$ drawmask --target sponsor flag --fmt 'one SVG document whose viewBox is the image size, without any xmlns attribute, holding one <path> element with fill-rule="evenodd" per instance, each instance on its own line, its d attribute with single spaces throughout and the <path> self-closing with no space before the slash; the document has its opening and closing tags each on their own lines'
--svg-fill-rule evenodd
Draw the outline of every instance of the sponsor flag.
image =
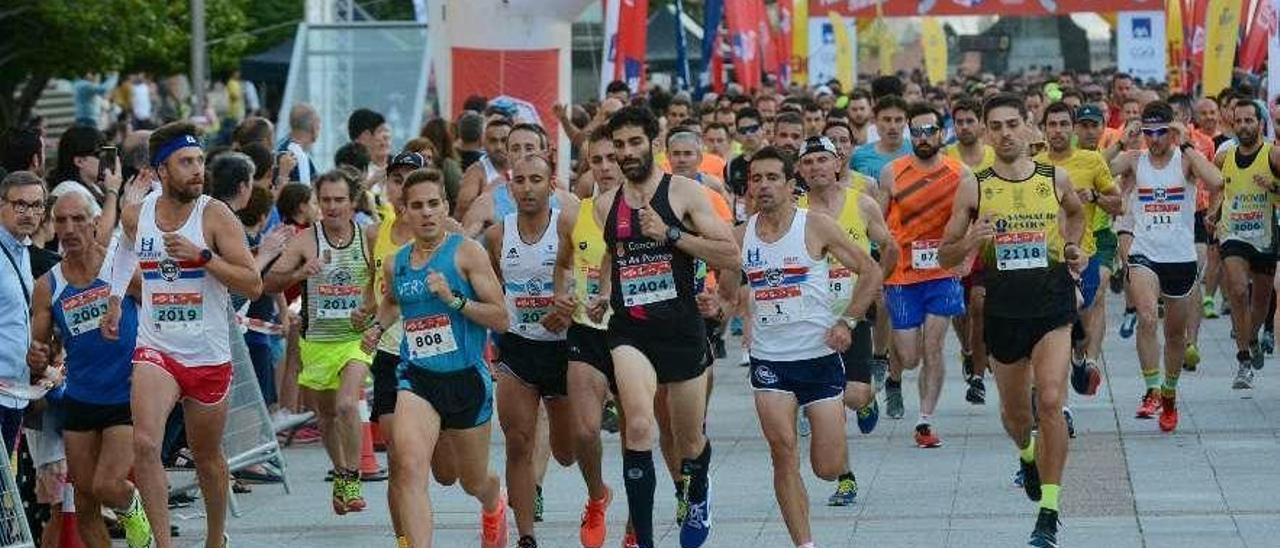
<svg viewBox="0 0 1280 548">
<path fill-rule="evenodd" d="M 1186 90 L 1186 50 L 1184 38 L 1184 30 L 1182 14 L 1182 0 L 1166 0 L 1166 7 L 1165 38 L 1168 82 L 1171 92 L 1181 92 Z"/>
<path fill-rule="evenodd" d="M 1235 59 L 1241 16 L 1241 4 L 1235 0 L 1209 0 L 1208 13 L 1205 32 L 1205 45 L 1203 59 L 1203 80 L 1202 91 L 1205 96 L 1215 96 L 1230 84 Z"/>
<path fill-rule="evenodd" d="M 836 66 L 835 77 L 840 81 L 842 89 L 849 90 L 854 89 L 854 47 L 843 16 L 834 12 L 829 12 L 828 17 L 832 26 L 836 50 Z"/>
<path fill-rule="evenodd" d="M 808 0 L 783 0 L 784 2 L 791 1 L 792 10 L 790 19 L 791 31 L 791 81 L 801 85 L 808 85 L 809 43 L 809 19 Z"/>
<path fill-rule="evenodd" d="M 703 8 L 703 26 L 704 32 L 701 52 L 702 56 L 703 68 L 700 82 L 698 98 L 709 88 L 714 89 L 718 92 L 723 88 L 722 74 L 723 69 L 719 46 L 720 42 L 720 29 L 724 13 L 724 7 L 723 0 L 705 0 Z"/>
<path fill-rule="evenodd" d="M 1277 14 L 1274 3 L 1269 0 L 1260 0 L 1256 7 L 1252 23 L 1241 47 L 1239 58 L 1239 66 L 1248 72 L 1255 73 L 1260 71 L 1267 57 L 1268 42 L 1276 26 Z"/>
<path fill-rule="evenodd" d="M 923 18 L 921 30 L 922 47 L 927 77 L 929 82 L 934 85 L 942 84 L 946 81 L 948 48 L 945 34 L 940 24 L 936 18 L 931 16 Z"/>
<path fill-rule="evenodd" d="M 691 86 L 689 60 L 688 62 L 687 42 L 683 20 L 684 16 L 683 0 L 675 0 L 675 33 L 677 58 L 676 63 L 677 89 L 686 89 Z"/>
<path fill-rule="evenodd" d="M 756 19 L 755 0 L 728 0 L 725 4 L 725 17 L 737 81 L 747 90 L 756 89 L 760 84 L 760 48 L 758 42 L 759 25 Z"/>
</svg>

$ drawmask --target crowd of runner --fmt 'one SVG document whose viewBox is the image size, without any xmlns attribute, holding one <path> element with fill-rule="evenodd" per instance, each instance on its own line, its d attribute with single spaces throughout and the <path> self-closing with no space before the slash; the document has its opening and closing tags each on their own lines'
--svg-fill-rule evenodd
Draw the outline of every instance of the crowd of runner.
<svg viewBox="0 0 1280 548">
<path fill-rule="evenodd" d="M 195 469 L 206 510 L 207 547 L 227 546 L 227 399 L 237 346 L 252 360 L 263 396 L 278 422 L 314 417 L 314 431 L 331 462 L 332 510 L 338 516 L 386 503 L 399 546 L 431 546 L 433 523 L 427 482 L 460 486 L 479 505 L 481 546 L 537 546 L 542 481 L 552 457 L 584 480 L 583 547 L 602 547 L 607 513 L 620 487 L 627 509 L 623 546 L 654 547 L 657 447 L 677 502 L 679 541 L 686 548 L 709 542 L 713 520 L 712 452 L 705 430 L 714 364 L 738 340 L 772 467 L 777 502 L 795 547 L 814 547 L 798 446 L 807 436 L 813 474 L 832 484 L 825 504 L 852 506 L 859 494 L 845 417 L 852 413 L 860 432 L 904 416 L 903 371 L 916 370 L 919 407 L 911 441 L 922 449 L 942 447 L 947 417 L 936 414 L 949 363 L 943 344 L 952 333 L 960 347 L 966 401 L 981 406 L 992 380 L 1010 443 L 1010 472 L 1039 510 L 1027 544 L 1058 547 L 1060 488 L 1073 426 L 1068 393 L 1094 396 L 1101 381 L 1107 290 L 1124 295 L 1125 311 L 1118 336 L 1134 340 L 1145 388 L 1134 417 L 1155 420 L 1161 431 L 1178 428 L 1178 377 L 1199 364 L 1200 319 L 1230 313 L 1238 359 L 1231 390 L 1250 391 L 1272 345 L 1280 152 L 1267 105 L 1244 85 L 1204 98 L 1145 88 L 1123 74 L 953 80 L 943 87 L 876 77 L 866 89 L 843 90 L 836 81 L 811 89 L 711 95 L 634 94 L 620 81 L 592 103 L 554 109 L 573 165 L 557 167 L 556 143 L 561 139 L 504 103 L 469 97 L 455 120 L 433 119 L 395 151 L 386 120 L 377 111 L 358 109 L 348 118 L 337 169 L 322 172 L 308 153 L 322 128 L 309 105 L 290 106 L 287 129 L 253 115 L 216 134 L 183 120 L 121 133 L 119 143 L 90 125 L 72 126 L 58 141 L 56 165 L 46 165 L 43 130 L 37 123 L 4 137 L 0 247 L 4 252 L 5 352 L 21 352 L 22 370 L 5 374 L 52 390 L 29 414 L 23 402 L 0 402 L 5 447 L 12 452 L 22 419 L 43 410 L 44 431 L 28 431 L 40 479 L 39 502 L 59 507 L 66 496 L 81 512 L 75 527 L 87 547 L 110 546 L 103 507 L 132 547 L 172 546 L 166 465 L 184 453 Z M 385 502 L 365 500 L 362 483 L 386 477 L 361 470 L 363 399 L 389 450 L 389 493 Z M 602 426 L 615 422 L 622 438 L 623 481 L 602 475 Z M 490 428 L 497 417 L 506 450 L 502 473 L 490 467 Z"/>
</svg>

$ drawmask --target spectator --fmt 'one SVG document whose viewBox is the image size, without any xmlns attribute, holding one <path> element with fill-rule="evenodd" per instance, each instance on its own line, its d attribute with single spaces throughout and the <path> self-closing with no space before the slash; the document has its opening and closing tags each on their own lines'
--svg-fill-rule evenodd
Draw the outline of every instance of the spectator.
<svg viewBox="0 0 1280 548">
<path fill-rule="evenodd" d="M 254 162 L 246 154 L 239 152 L 228 152 L 221 155 L 210 163 L 207 173 L 208 179 L 206 192 L 212 197 L 227 204 L 234 211 L 238 211 L 246 205 L 249 199 L 255 170 Z"/>
<path fill-rule="evenodd" d="M 290 182 L 299 182 L 310 185 L 313 177 L 319 173 L 309 156 L 311 148 L 317 140 L 321 126 L 318 114 L 311 105 L 304 103 L 298 103 L 291 108 L 289 116 L 289 135 L 277 146 L 277 151 L 288 152 L 293 156 L 295 168 L 288 172 Z"/>
<path fill-rule="evenodd" d="M 235 128 L 232 133 L 232 149 L 241 150 L 250 143 L 257 142 L 266 143 L 269 147 L 273 140 L 274 130 L 273 124 L 265 118 L 254 116 L 242 120 Z"/>
<path fill-rule="evenodd" d="M 3 273 L 0 277 L 0 381 L 17 384 L 30 383 L 30 373 L 26 356 L 30 338 L 31 293 L 34 285 L 29 247 L 30 237 L 38 228 L 45 212 L 46 198 L 43 181 L 32 172 L 18 171 L 8 175 L 0 183 L 0 251 L 4 256 Z M 16 443 L 22 418 L 27 401 L 0 395 L 0 430 L 6 451 L 11 454 Z"/>
<path fill-rule="evenodd" d="M 484 155 L 483 143 L 485 120 L 478 112 L 465 112 L 458 120 L 459 145 L 457 150 L 460 168 L 465 173 L 467 169 Z"/>
<path fill-rule="evenodd" d="M 367 149 L 371 163 L 384 170 L 390 158 L 391 132 L 382 114 L 363 108 L 355 111 L 348 117 L 348 135 L 351 141 L 362 144 Z"/>
<path fill-rule="evenodd" d="M 446 194 L 451 204 L 456 200 L 457 191 L 460 186 L 463 170 L 453 144 L 454 140 L 445 120 L 440 118 L 434 118 L 424 125 L 421 136 L 429 139 L 434 146 L 436 153 L 436 165 L 444 174 Z"/>
<path fill-rule="evenodd" d="M 38 131 L 33 128 L 12 129 L 5 135 L 0 166 L 7 172 L 26 171 L 39 175 L 43 174 L 44 170 L 45 156 L 43 141 Z"/>
<path fill-rule="evenodd" d="M 75 123 L 98 128 L 101 124 L 101 117 L 100 98 L 103 97 L 115 87 L 118 81 L 118 75 L 112 74 L 104 81 L 100 83 L 98 74 L 89 74 L 84 77 L 75 80 L 72 84 L 73 94 L 75 102 Z"/>
</svg>

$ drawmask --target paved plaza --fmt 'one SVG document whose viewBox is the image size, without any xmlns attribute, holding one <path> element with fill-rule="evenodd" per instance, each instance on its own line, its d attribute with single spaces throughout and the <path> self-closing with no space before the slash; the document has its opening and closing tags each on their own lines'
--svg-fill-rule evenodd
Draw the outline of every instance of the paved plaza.
<svg viewBox="0 0 1280 548">
<path fill-rule="evenodd" d="M 1181 423 L 1175 435 L 1161 434 L 1155 421 L 1132 418 L 1142 390 L 1133 341 L 1116 336 L 1119 298 L 1108 294 L 1111 305 L 1104 385 L 1096 398 L 1071 397 L 1079 436 L 1073 441 L 1062 497 L 1063 547 L 1280 547 L 1280 381 L 1272 372 L 1280 368 L 1270 357 L 1251 394 L 1231 390 L 1234 350 L 1228 319 L 1206 320 L 1200 340 L 1204 360 L 1198 372 L 1184 374 L 1180 384 Z M 873 435 L 860 435 L 851 419 L 849 440 L 860 491 L 855 507 L 831 508 L 823 504 L 834 485 L 819 480 L 803 465 L 817 546 L 934 547 L 1024 546 L 1037 509 L 1011 481 L 1017 455 L 1001 428 L 994 382 L 988 377 L 988 403 L 982 407 L 965 403 L 955 340 L 949 336 L 947 382 L 934 425 L 946 444 L 941 449 L 916 449 L 911 437 L 917 408 L 914 374 L 904 381 L 907 413 L 903 420 L 882 419 Z M 745 372 L 736 365 L 736 348 L 729 358 L 716 363 L 716 384 L 707 428 L 714 450 L 711 473 L 714 529 L 708 547 L 790 547 L 773 494 L 767 446 L 760 433 Z M 278 485 L 257 485 L 252 494 L 241 496 L 242 517 L 232 519 L 229 528 L 235 547 L 316 547 L 395 546 L 385 502 L 386 483 L 365 484 L 369 510 L 337 518 L 329 506 L 329 484 L 322 481 L 328 463 L 319 445 L 286 450 L 294 494 L 286 496 Z M 559 468 L 554 463 L 545 480 L 546 520 L 537 527 L 542 547 L 576 547 L 584 490 L 577 468 Z M 438 546 L 452 548 L 478 545 L 479 507 L 458 488 L 432 487 Z M 609 547 L 619 546 L 627 507 L 621 485 L 619 436 L 605 434 L 605 472 L 616 496 L 609 512 Z M 659 546 L 679 546 L 670 482 L 660 470 L 655 518 Z M 193 546 L 202 539 L 199 506 L 175 511 L 175 520 L 182 528 L 179 546 Z M 496 424 L 491 462 L 502 470 L 502 442 Z"/>
</svg>

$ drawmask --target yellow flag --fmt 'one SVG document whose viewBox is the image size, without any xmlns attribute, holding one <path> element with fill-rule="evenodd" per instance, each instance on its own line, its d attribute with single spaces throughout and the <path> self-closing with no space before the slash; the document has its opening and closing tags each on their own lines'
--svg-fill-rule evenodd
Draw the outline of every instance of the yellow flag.
<svg viewBox="0 0 1280 548">
<path fill-rule="evenodd" d="M 1166 0 L 1166 19 L 1165 28 L 1166 32 L 1167 68 L 1168 84 L 1171 91 L 1180 92 L 1185 90 L 1185 44 L 1184 39 L 1181 0 Z"/>
<path fill-rule="evenodd" d="M 1206 19 L 1206 35 L 1203 62 L 1203 92 L 1205 96 L 1215 96 L 1230 85 L 1236 50 L 1241 16 L 1241 2 L 1237 0 L 1209 0 Z"/>
<path fill-rule="evenodd" d="M 792 81 L 802 85 L 808 85 L 809 32 L 808 0 L 781 0 L 793 2 L 791 23 L 792 43 Z"/>
<path fill-rule="evenodd" d="M 893 65 L 893 58 L 898 48 L 897 38 L 889 31 L 883 17 L 877 19 L 876 25 L 878 28 L 878 49 L 879 71 L 881 75 L 891 75 L 895 73 Z"/>
<path fill-rule="evenodd" d="M 1096 13 L 1110 25 L 1112 29 L 1116 28 L 1118 24 L 1118 18 L 1116 12 L 1100 12 Z"/>
<path fill-rule="evenodd" d="M 938 85 L 945 82 L 947 70 L 947 58 L 948 52 L 946 38 L 942 28 L 935 17 L 925 17 L 922 22 L 921 35 L 922 47 L 928 80 L 931 84 Z"/>
<path fill-rule="evenodd" d="M 832 10 L 828 15 L 829 20 L 832 26 L 836 48 L 836 77 L 840 82 L 843 89 L 852 90 L 855 84 L 854 75 L 854 47 L 849 35 L 844 17 Z"/>
</svg>

